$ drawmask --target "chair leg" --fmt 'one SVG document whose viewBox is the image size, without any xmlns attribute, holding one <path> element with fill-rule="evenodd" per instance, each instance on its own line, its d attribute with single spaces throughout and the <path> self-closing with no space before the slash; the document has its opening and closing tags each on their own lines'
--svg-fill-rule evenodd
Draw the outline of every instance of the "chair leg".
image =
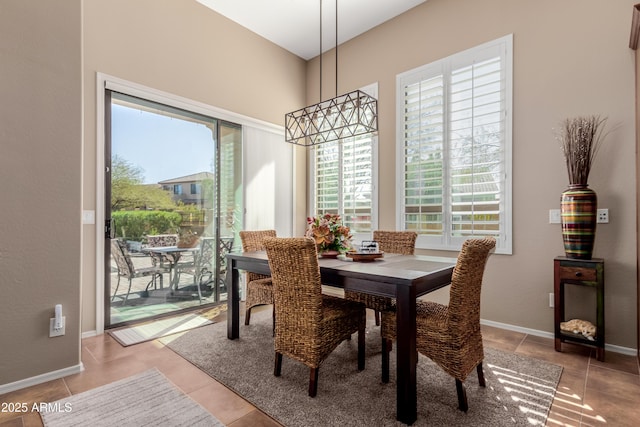
<svg viewBox="0 0 640 427">
<path fill-rule="evenodd" d="M 390 348 L 389 348 L 391 340 L 389 339 L 382 338 L 382 383 L 389 383 L 389 366 Z"/>
<path fill-rule="evenodd" d="M 364 327 L 358 330 L 358 370 L 361 371 L 365 369 L 365 329 Z"/>
<path fill-rule="evenodd" d="M 478 377 L 479 385 L 482 387 L 486 387 L 486 384 L 483 372 L 483 366 L 481 361 L 477 366 L 477 369 L 476 367 Z"/>
<path fill-rule="evenodd" d="M 129 278 L 129 284 L 128 289 L 122 304 L 123 306 L 126 305 L 127 300 L 131 289 L 132 283 L 132 278 Z"/>
<path fill-rule="evenodd" d="M 197 288 L 199 299 L 199 303 L 202 303 L 202 296 L 200 287 L 201 285 L 201 281 L 202 275 L 196 279 L 196 275 L 194 273 L 194 283 Z"/>
<path fill-rule="evenodd" d="M 374 310 L 375 324 L 376 326 L 380 326 L 380 312 L 378 310 Z"/>
<path fill-rule="evenodd" d="M 115 298 L 116 297 L 120 282 L 120 276 L 118 273 L 118 276 L 116 288 L 112 297 L 111 300 L 113 302 Z"/>
<path fill-rule="evenodd" d="M 466 391 L 462 381 L 456 379 L 456 386 L 458 398 L 458 402 L 459 408 L 461 411 L 466 412 L 468 411 L 468 404 L 467 400 Z"/>
<path fill-rule="evenodd" d="M 250 324 L 251 308 L 253 307 L 248 307 L 245 311 L 245 325 L 249 325 Z"/>
<path fill-rule="evenodd" d="M 274 374 L 274 376 L 278 377 L 281 376 L 282 360 L 282 354 L 278 352 L 275 352 Z"/>
<path fill-rule="evenodd" d="M 276 320 L 275 316 L 276 316 L 275 310 L 275 306 L 273 306 L 272 311 L 272 336 L 275 337 L 275 332 Z"/>
<path fill-rule="evenodd" d="M 309 390 L 309 392 L 308 393 L 310 397 L 315 397 L 317 393 L 318 376 L 319 368 L 310 368 Z"/>
</svg>

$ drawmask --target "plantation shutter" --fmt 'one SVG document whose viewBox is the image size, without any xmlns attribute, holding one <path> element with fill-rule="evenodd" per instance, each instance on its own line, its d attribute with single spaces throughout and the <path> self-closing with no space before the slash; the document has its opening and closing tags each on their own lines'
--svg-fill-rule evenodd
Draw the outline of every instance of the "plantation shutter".
<svg viewBox="0 0 640 427">
<path fill-rule="evenodd" d="M 416 231 L 418 235 L 417 247 L 436 249 L 459 249 L 462 241 L 471 236 L 495 236 L 498 243 L 496 252 L 511 253 L 511 183 L 509 179 L 511 163 L 511 67 L 510 63 L 511 37 L 509 36 L 405 73 L 398 76 L 398 162 L 399 178 L 403 187 L 399 197 L 400 229 Z"/>
<path fill-rule="evenodd" d="M 342 194 L 343 208 L 342 213 L 344 224 L 354 232 L 367 232 L 372 230 L 372 216 L 373 180 L 372 175 L 373 147 L 371 134 L 346 139 L 342 143 Z"/>
<path fill-rule="evenodd" d="M 407 83 L 404 88 L 405 103 L 404 108 L 404 214 L 405 228 L 423 235 L 441 236 L 443 232 L 444 148 L 444 80 L 441 74 L 434 77 L 421 79 Z"/>
<path fill-rule="evenodd" d="M 336 141 L 316 145 L 315 150 L 316 189 L 315 194 L 316 215 L 321 215 L 326 213 L 339 214 L 340 164 L 339 143 Z"/>
<path fill-rule="evenodd" d="M 503 112 L 504 94 L 500 55 L 489 59 L 452 70 L 450 79 L 449 130 L 450 175 L 451 179 L 450 189 L 451 211 L 451 237 L 468 237 L 474 235 L 491 235 L 495 236 L 499 235 L 501 191 L 504 172 L 501 153 L 504 136 L 504 116 Z"/>
<path fill-rule="evenodd" d="M 320 144 L 315 147 L 316 193 L 316 214 L 320 215 L 328 213 L 341 215 L 345 225 L 351 228 L 352 232 L 371 231 L 372 213 L 373 184 L 372 173 L 373 149 L 373 137 L 369 134 L 337 141 Z"/>
</svg>

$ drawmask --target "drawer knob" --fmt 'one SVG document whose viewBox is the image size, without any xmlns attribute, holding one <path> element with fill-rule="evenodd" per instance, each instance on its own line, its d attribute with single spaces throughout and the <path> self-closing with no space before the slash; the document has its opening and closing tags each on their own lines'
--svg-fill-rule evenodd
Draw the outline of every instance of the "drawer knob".
<svg viewBox="0 0 640 427">
<path fill-rule="evenodd" d="M 576 277 L 580 277 L 582 276 L 582 272 L 576 272 L 575 275 Z"/>
</svg>

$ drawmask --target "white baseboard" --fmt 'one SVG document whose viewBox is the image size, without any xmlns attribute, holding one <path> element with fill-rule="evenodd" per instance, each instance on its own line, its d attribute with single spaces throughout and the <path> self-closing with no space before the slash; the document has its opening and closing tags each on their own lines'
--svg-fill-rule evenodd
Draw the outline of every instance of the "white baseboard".
<svg viewBox="0 0 640 427">
<path fill-rule="evenodd" d="M 0 385 L 0 395 L 10 392 L 28 387 L 50 381 L 81 372 L 85 369 L 81 361 L 79 364 L 58 370 L 39 375 L 7 384 Z"/>
<path fill-rule="evenodd" d="M 94 330 L 90 331 L 82 332 L 81 336 L 81 340 L 82 339 L 93 337 L 98 335 L 96 330 Z"/>
<path fill-rule="evenodd" d="M 527 334 L 547 338 L 554 339 L 554 333 L 543 331 L 527 328 L 512 325 L 488 320 L 481 319 L 481 324 L 498 328 Z M 637 356 L 638 352 L 637 349 L 608 344 L 605 343 L 605 350 L 626 355 Z"/>
</svg>

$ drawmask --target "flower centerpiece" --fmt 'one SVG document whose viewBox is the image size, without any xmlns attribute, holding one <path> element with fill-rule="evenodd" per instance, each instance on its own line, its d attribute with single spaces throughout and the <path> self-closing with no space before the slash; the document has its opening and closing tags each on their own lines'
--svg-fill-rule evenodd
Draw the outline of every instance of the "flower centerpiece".
<svg viewBox="0 0 640 427">
<path fill-rule="evenodd" d="M 318 253 L 325 257 L 334 257 L 341 253 L 348 251 L 351 247 L 351 241 L 352 237 L 349 227 L 343 225 L 340 215 L 328 213 L 322 216 L 307 218 L 308 227 L 305 236 L 314 240 L 317 247 Z"/>
<path fill-rule="evenodd" d="M 562 230 L 565 253 L 568 258 L 585 259 L 591 259 L 594 245 L 597 210 L 597 194 L 588 187 L 588 178 L 596 155 L 605 136 L 603 132 L 607 119 L 596 115 L 570 118 L 564 120 L 558 136 L 565 159 L 569 181 L 569 188 L 562 193 L 561 200 L 561 216 Z"/>
</svg>

